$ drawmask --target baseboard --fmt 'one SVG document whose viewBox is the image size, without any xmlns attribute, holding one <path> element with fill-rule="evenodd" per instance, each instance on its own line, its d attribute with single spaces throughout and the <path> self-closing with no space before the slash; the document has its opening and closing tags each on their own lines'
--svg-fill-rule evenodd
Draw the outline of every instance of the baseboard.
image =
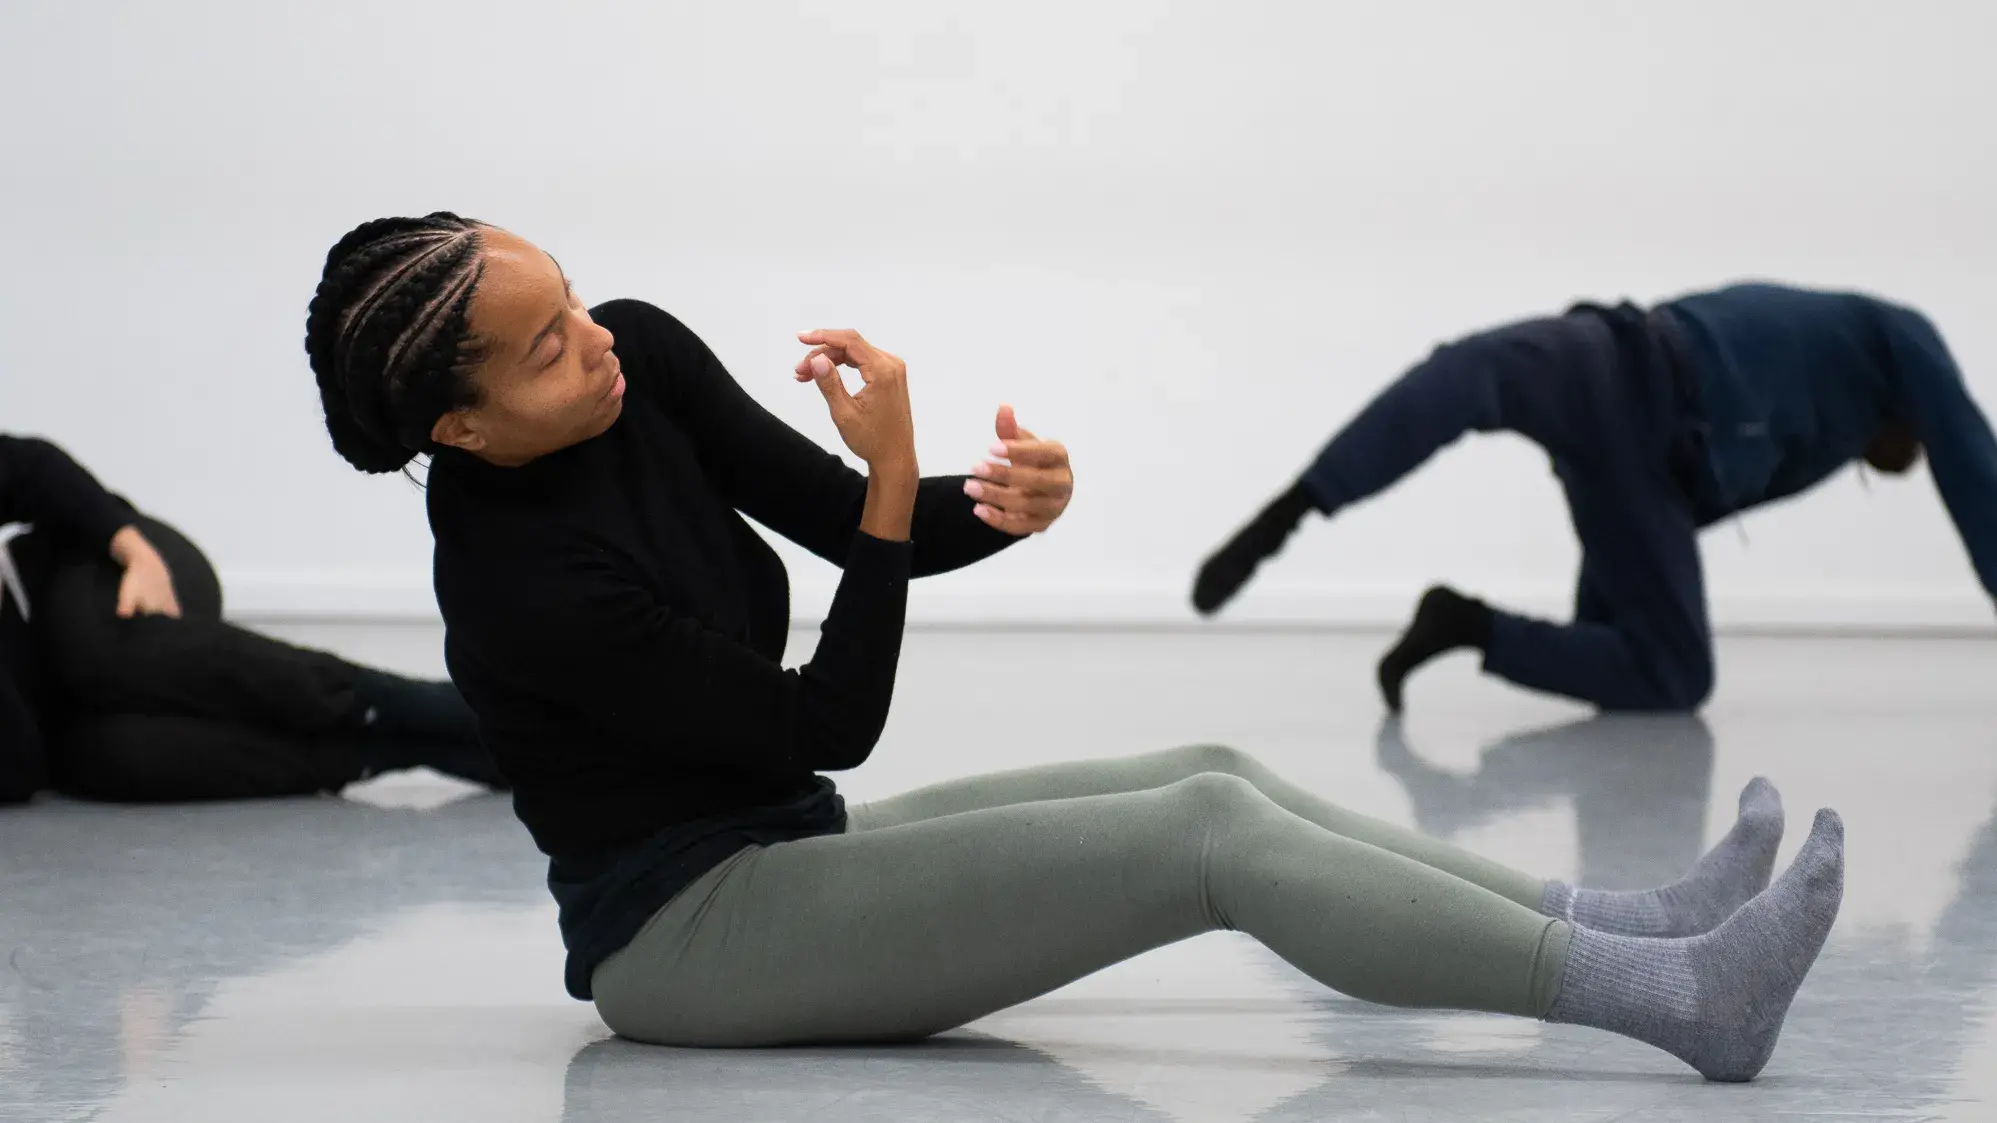
<svg viewBox="0 0 1997 1123">
<path fill-rule="evenodd" d="M 1255 586 L 1219 617 L 1203 621 L 1190 609 L 1184 588 L 1176 584 L 1121 584 L 1012 587 L 971 585 L 954 578 L 914 587 L 907 616 L 912 627 L 965 628 L 1030 628 L 1379 630 L 1404 623 L 1419 587 L 1318 584 Z M 1792 588 L 1716 591 L 1710 604 L 1717 631 L 1734 634 L 1997 634 L 1997 613 L 1982 595 L 1915 589 Z M 416 623 L 436 621 L 438 614 L 428 581 L 379 576 L 225 573 L 230 616 L 247 623 L 383 622 Z M 1481 587 L 1478 593 L 1516 610 L 1557 619 L 1569 613 L 1571 594 L 1557 587 Z M 829 605 L 834 585 L 827 580 L 806 580 L 793 589 L 793 617 L 801 626 L 818 623 Z"/>
</svg>

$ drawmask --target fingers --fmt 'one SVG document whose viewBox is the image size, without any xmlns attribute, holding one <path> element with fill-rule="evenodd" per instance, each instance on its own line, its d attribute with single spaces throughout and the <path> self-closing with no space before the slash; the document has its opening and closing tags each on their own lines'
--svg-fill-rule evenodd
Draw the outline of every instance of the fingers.
<svg viewBox="0 0 1997 1123">
<path fill-rule="evenodd" d="M 988 450 L 993 457 L 1009 460 L 1016 464 L 1052 470 L 1067 470 L 1069 466 L 1069 453 L 1060 441 L 1042 441 L 1026 435 L 1020 439 L 1003 441 Z"/>
<path fill-rule="evenodd" d="M 998 530 L 1022 537 L 1047 529 L 1052 520 L 1033 515 L 1002 510 L 983 503 L 974 506 L 973 512 L 976 517 Z"/>
<path fill-rule="evenodd" d="M 813 370 L 813 360 L 822 355 L 835 365 L 853 366 L 844 350 L 829 346 L 817 346 L 800 359 L 794 369 L 798 382 L 808 381 L 815 377 Z"/>
<path fill-rule="evenodd" d="M 1033 441 L 1037 439 L 1033 433 L 1025 429 L 1018 424 L 1014 408 L 1009 404 L 1002 404 L 998 411 L 995 428 L 1001 442 L 1020 440 Z"/>
<path fill-rule="evenodd" d="M 1064 494 L 1038 493 L 1017 488 L 989 484 L 976 480 L 966 481 L 965 493 L 981 505 L 996 508 L 1007 513 L 1038 518 L 1049 524 L 1061 513 L 1069 498 Z"/>
<path fill-rule="evenodd" d="M 1072 474 L 1064 471 L 988 462 L 979 463 L 973 470 L 974 483 L 981 483 L 987 491 L 994 485 L 1025 493 L 1060 497 L 1064 498 L 1072 494 L 1073 486 Z"/>
<path fill-rule="evenodd" d="M 847 329 L 821 329 L 799 333 L 799 340 L 829 354 L 837 363 L 859 367 L 880 354 L 858 332 Z"/>
<path fill-rule="evenodd" d="M 797 382 L 811 381 L 814 377 L 811 368 L 813 358 L 825 353 L 824 348 L 817 348 L 806 353 L 794 366 L 794 376 Z"/>
<path fill-rule="evenodd" d="M 122 619 L 129 619 L 138 611 L 142 597 L 142 585 L 134 568 L 127 568 L 119 582 L 116 615 Z"/>
<path fill-rule="evenodd" d="M 1032 534 L 1046 529 L 1062 515 L 1072 496 L 1074 479 L 1065 447 L 1058 442 L 1038 440 L 1019 427 L 1009 408 L 1002 407 L 997 424 L 1003 439 L 990 450 L 991 455 L 1011 463 L 985 462 L 978 464 L 964 490 L 976 503 L 974 514 L 989 525 L 1016 535 Z M 1008 427 L 1018 434 L 1012 439 L 1003 438 Z"/>
<path fill-rule="evenodd" d="M 1065 469 L 1043 469 L 1017 464 L 1010 465 L 985 462 L 978 465 L 964 487 L 965 494 L 981 505 L 1018 517 L 1007 524 L 1008 530 L 1023 519 L 1034 523 L 1032 530 L 1044 529 L 1063 513 L 1073 494 L 1073 475 Z"/>
<path fill-rule="evenodd" d="M 851 407 L 852 397 L 846 388 L 834 361 L 826 354 L 812 353 L 800 365 L 802 374 L 816 383 L 827 403 L 837 417 L 840 411 Z"/>
<path fill-rule="evenodd" d="M 899 376 L 905 373 L 905 365 L 899 357 L 875 348 L 856 332 L 846 329 L 820 329 L 799 333 L 800 341 L 815 345 L 815 353 L 825 354 L 833 363 L 855 368 L 865 381 L 871 383 L 884 376 Z"/>
<path fill-rule="evenodd" d="M 815 329 L 799 333 L 798 339 L 806 344 L 835 346 L 849 351 L 858 348 L 871 351 L 871 347 L 858 332 L 851 329 Z"/>
<path fill-rule="evenodd" d="M 118 617 L 122 619 L 132 619 L 142 616 L 163 616 L 178 619 L 182 613 L 176 597 L 171 594 L 163 596 L 133 588 L 121 589 L 117 610 Z"/>
</svg>

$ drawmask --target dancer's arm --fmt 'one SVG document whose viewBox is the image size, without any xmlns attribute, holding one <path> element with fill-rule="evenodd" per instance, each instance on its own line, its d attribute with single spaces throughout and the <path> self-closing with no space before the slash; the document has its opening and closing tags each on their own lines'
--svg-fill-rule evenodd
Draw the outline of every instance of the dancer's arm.
<svg viewBox="0 0 1997 1123">
<path fill-rule="evenodd" d="M 464 626 L 506 630 L 489 638 L 524 658 L 520 688 L 576 703 L 619 738 L 683 762 L 720 764 L 739 769 L 830 771 L 857 766 L 869 756 L 885 724 L 899 655 L 912 550 L 909 538 L 918 476 L 903 363 L 851 332 L 826 332 L 805 338 L 818 347 L 806 363 L 848 448 L 870 465 L 856 532 L 849 536 L 843 574 L 811 662 L 791 671 L 737 639 L 663 603 L 643 574 L 630 572 L 615 553 L 580 535 L 565 547 L 491 551 L 539 570 L 496 576 L 516 607 L 501 619 L 469 619 Z M 867 384 L 859 394 L 848 394 L 834 363 L 858 367 Z"/>
<path fill-rule="evenodd" d="M 0 436 L 0 523 L 29 522 L 55 540 L 94 552 L 109 552 L 114 534 L 134 522 L 135 514 L 131 507 L 108 492 L 88 471 L 55 444 L 38 438 Z"/>
<path fill-rule="evenodd" d="M 663 388 L 669 407 L 681 418 L 714 485 L 740 511 L 828 561 L 843 564 L 865 507 L 866 477 L 768 412 L 741 387 L 702 340 L 671 315 L 642 301 L 618 300 L 593 309 L 593 315 L 616 334 L 618 351 L 634 368 L 649 358 L 659 365 L 645 368 L 672 371 L 670 385 Z M 914 501 L 911 576 L 924 576 L 951 571 L 995 554 L 1019 538 L 988 525 L 973 514 L 974 501 L 965 494 L 966 475 L 921 479 Z"/>
<path fill-rule="evenodd" d="M 1901 376 L 1913 426 L 1927 453 L 1935 483 L 1964 543 L 1982 586 L 1997 598 L 1997 438 L 1972 396 L 1942 339 L 1927 319 L 1910 310 L 1888 305 L 1891 329 L 1887 334 Z"/>
<path fill-rule="evenodd" d="M 519 690 L 576 704 L 611 735 L 676 761 L 754 770 L 839 770 L 864 763 L 883 730 L 892 696 L 904 622 L 910 545 L 857 533 L 811 661 L 789 670 L 742 642 L 664 604 L 643 581 L 621 570 L 600 551 L 578 548 L 552 573 L 511 573 L 504 578 L 514 605 L 504 618 L 475 621 L 461 630 L 505 629 L 493 639 L 518 656 Z"/>
<path fill-rule="evenodd" d="M 56 541 L 89 552 L 104 551 L 124 569 L 118 611 L 122 618 L 142 614 L 180 615 L 168 566 L 135 525 L 136 514 L 127 503 L 108 492 L 86 469 L 55 444 L 41 439 L 0 436 L 0 523 L 26 521 Z"/>
</svg>

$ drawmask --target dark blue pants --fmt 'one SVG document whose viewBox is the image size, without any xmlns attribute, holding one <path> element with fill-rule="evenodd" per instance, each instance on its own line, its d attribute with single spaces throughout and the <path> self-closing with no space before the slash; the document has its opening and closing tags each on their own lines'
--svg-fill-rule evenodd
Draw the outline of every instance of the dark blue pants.
<svg viewBox="0 0 1997 1123">
<path fill-rule="evenodd" d="M 1307 490 L 1327 514 L 1384 490 L 1466 432 L 1515 431 L 1549 453 L 1583 551 L 1572 623 L 1558 624 L 1497 611 L 1484 670 L 1523 686 L 1619 710 L 1693 710 L 1706 701 L 1713 684 L 1713 658 L 1695 519 L 1682 479 L 1684 416 L 1665 355 L 1653 344 L 1640 312 L 1626 306 L 1616 309 L 1581 307 L 1559 317 L 1522 322 L 1443 346 L 1378 396 L 1327 445 L 1302 479 Z"/>
</svg>

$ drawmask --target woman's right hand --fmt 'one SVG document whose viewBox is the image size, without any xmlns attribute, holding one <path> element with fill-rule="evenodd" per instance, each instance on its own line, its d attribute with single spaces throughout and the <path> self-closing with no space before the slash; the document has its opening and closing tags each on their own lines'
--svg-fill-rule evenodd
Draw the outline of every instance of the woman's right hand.
<svg viewBox="0 0 1997 1123">
<path fill-rule="evenodd" d="M 873 347 L 854 330 L 817 330 L 800 333 L 799 340 L 814 347 L 794 369 L 798 381 L 815 381 L 827 403 L 833 421 L 848 448 L 873 469 L 913 473 L 916 463 L 911 412 L 905 382 L 905 365 L 899 357 Z M 855 367 L 866 385 L 856 394 L 846 391 L 838 366 Z"/>
</svg>

